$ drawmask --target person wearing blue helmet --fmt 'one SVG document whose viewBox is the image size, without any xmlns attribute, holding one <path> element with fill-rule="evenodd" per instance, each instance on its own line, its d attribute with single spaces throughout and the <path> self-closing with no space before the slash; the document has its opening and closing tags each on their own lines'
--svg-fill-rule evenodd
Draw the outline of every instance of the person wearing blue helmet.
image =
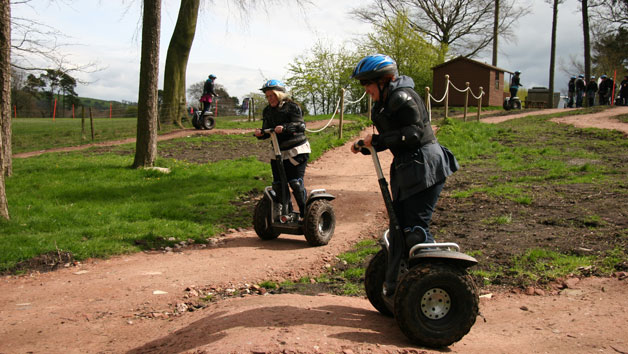
<svg viewBox="0 0 628 354">
<path fill-rule="evenodd" d="M 571 77 L 568 83 L 568 102 L 567 107 L 569 108 L 573 108 L 575 92 L 575 87 L 576 75 L 572 76 Z"/>
<path fill-rule="evenodd" d="M 432 129 L 424 102 L 414 89 L 414 82 L 410 77 L 398 75 L 396 62 L 387 55 L 375 54 L 364 58 L 357 63 L 351 78 L 358 80 L 373 100 L 372 119 L 378 134 L 368 134 L 363 140 L 366 147 L 373 146 L 376 151 L 390 150 L 394 157 L 390 169 L 390 183 L 393 201 L 393 209 L 404 232 L 404 240 L 391 240 L 391 244 L 386 275 L 386 295 L 392 294 L 396 286 L 398 263 L 404 248 L 408 249 L 419 243 L 433 243 L 434 239 L 429 229 L 434 209 L 447 178 L 459 168 L 456 158 L 449 150 L 439 144 Z M 358 153 L 356 148 L 353 144 L 351 148 L 353 153 Z M 361 149 L 362 154 L 369 154 L 368 149 Z"/>
<path fill-rule="evenodd" d="M 586 94 L 588 105 L 588 107 L 593 107 L 595 104 L 595 97 L 598 90 L 598 85 L 596 79 L 596 78 L 593 74 L 590 78 L 589 82 L 586 87 Z"/>
<path fill-rule="evenodd" d="M 599 84 L 599 92 L 598 90 L 599 104 L 602 105 L 609 105 L 611 102 L 611 98 L 614 85 L 613 80 L 605 75 L 601 75 L 601 80 L 602 80 Z"/>
<path fill-rule="evenodd" d="M 517 70 L 516 70 L 513 77 L 511 82 L 510 89 L 511 98 L 516 97 L 518 92 L 519 87 L 524 86 L 521 84 L 520 77 L 521 71 Z"/>
<path fill-rule="evenodd" d="M 261 89 L 265 94 L 268 104 L 264 109 L 262 115 L 263 122 L 261 129 L 256 129 L 254 135 L 259 139 L 268 139 L 271 135 L 262 131 L 266 129 L 273 128 L 277 136 L 282 157 L 282 161 L 271 160 L 271 168 L 273 175 L 272 187 L 278 203 L 283 200 L 282 196 L 281 177 L 278 163 L 283 163 L 287 180 L 299 209 L 300 218 L 303 218 L 305 212 L 306 196 L 306 191 L 304 183 L 304 175 L 311 150 L 309 142 L 305 134 L 306 127 L 301 107 L 288 96 L 284 82 L 273 79 L 264 83 Z"/>
<path fill-rule="evenodd" d="M 214 90 L 214 82 L 217 76 L 210 74 L 204 84 L 203 91 L 200 101 L 203 106 L 201 117 L 203 117 L 205 113 L 210 110 L 212 101 L 213 101 L 213 97 L 218 97 Z"/>
</svg>

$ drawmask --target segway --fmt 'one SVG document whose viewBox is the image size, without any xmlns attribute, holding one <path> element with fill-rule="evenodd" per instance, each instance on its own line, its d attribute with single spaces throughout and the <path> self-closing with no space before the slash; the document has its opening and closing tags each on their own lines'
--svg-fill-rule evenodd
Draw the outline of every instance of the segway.
<svg viewBox="0 0 628 354">
<path fill-rule="evenodd" d="M 382 249 L 371 259 L 365 273 L 365 291 L 370 302 L 379 312 L 387 316 L 394 316 L 402 332 L 413 342 L 419 345 L 429 347 L 446 347 L 459 340 L 469 332 L 475 321 L 479 311 L 479 298 L 477 289 L 466 269 L 478 263 L 476 259 L 461 252 L 459 246 L 454 243 L 423 243 L 412 246 L 409 251 L 406 246 L 405 238 L 393 209 L 392 198 L 376 152 L 373 147 L 368 147 L 375 166 L 381 191 L 389 218 L 390 229 L 385 231 L 381 240 Z M 391 259 L 399 259 L 397 274 L 392 273 L 396 278 L 396 287 L 393 291 L 385 289 L 386 275 Z M 354 147 L 359 150 L 365 148 L 361 139 Z M 399 257 L 392 256 L 390 252 L 397 253 Z"/>
<path fill-rule="evenodd" d="M 522 105 L 521 106 L 521 101 L 518 97 L 514 96 L 516 97 L 508 97 L 504 99 L 503 107 L 506 111 L 514 109 L 521 109 Z"/>
<path fill-rule="evenodd" d="M 196 111 L 192 119 L 192 125 L 198 130 L 212 130 L 215 126 L 215 120 L 212 115 L 213 115 L 211 111 L 206 111 L 204 115 L 201 118 L 202 111 Z"/>
<path fill-rule="evenodd" d="M 281 201 L 271 186 L 266 187 L 263 195 L 257 204 L 254 211 L 254 229 L 259 238 L 263 240 L 274 240 L 281 234 L 305 235 L 307 243 L 311 246 L 319 246 L 326 245 L 333 235 L 336 221 L 334 211 L 330 201 L 336 198 L 322 189 L 316 189 L 311 191 L 305 202 L 305 212 L 302 220 L 298 213 L 293 211 L 289 189 L 278 141 L 276 134 L 273 129 L 264 129 L 262 132 L 270 134 L 275 157 L 280 174 L 281 184 Z"/>
</svg>

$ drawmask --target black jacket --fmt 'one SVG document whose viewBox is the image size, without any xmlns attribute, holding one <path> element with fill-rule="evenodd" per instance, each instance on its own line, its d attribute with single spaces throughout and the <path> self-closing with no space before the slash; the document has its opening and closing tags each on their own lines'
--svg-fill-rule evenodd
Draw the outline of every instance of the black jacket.
<svg viewBox="0 0 628 354">
<path fill-rule="evenodd" d="M 276 108 L 269 105 L 264 108 L 263 113 L 263 120 L 262 129 L 273 128 L 281 124 L 284 128 L 282 133 L 277 135 L 278 141 L 280 146 L 280 150 L 287 150 L 302 144 L 306 142 L 305 129 L 306 128 L 301 108 L 294 101 L 288 100 L 283 100 Z M 267 133 L 257 138 L 260 139 L 266 139 L 271 136 Z"/>
<path fill-rule="evenodd" d="M 584 91 L 586 87 L 586 85 L 583 79 L 582 78 L 578 78 L 575 83 L 576 86 L 576 90 L 580 91 Z"/>
<path fill-rule="evenodd" d="M 204 84 L 203 93 L 203 95 L 208 95 L 217 96 L 215 92 L 214 91 L 214 85 L 213 80 L 209 79 L 207 79 Z"/>
<path fill-rule="evenodd" d="M 586 87 L 586 90 L 588 94 L 596 93 L 598 90 L 598 86 L 596 81 L 592 80 L 591 82 L 590 80 Z"/>
<path fill-rule="evenodd" d="M 453 154 L 447 149 L 438 144 L 431 127 L 428 114 L 422 99 L 414 90 L 414 82 L 408 76 L 401 76 L 388 85 L 386 99 L 382 102 L 376 102 L 373 108 L 372 119 L 379 134 L 374 134 L 372 144 L 378 152 L 389 148 L 394 157 L 391 167 L 391 187 L 393 198 L 403 200 L 442 181 L 458 169 L 458 164 Z M 369 150 L 361 150 L 367 154 Z"/>
<path fill-rule="evenodd" d="M 568 92 L 575 92 L 575 79 L 570 79 L 570 81 L 568 83 Z"/>
</svg>

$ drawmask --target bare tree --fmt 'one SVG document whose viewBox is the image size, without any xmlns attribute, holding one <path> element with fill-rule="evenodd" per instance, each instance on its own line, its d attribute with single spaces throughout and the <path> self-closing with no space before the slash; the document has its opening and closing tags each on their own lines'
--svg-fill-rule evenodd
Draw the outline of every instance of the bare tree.
<svg viewBox="0 0 628 354">
<path fill-rule="evenodd" d="M 0 125 L 3 127 L 0 130 L 0 140 L 1 142 L 5 129 L 5 122 L 10 122 L 10 104 L 11 92 L 10 88 L 11 80 L 10 53 L 11 28 L 10 25 L 10 0 L 0 0 Z M 9 220 L 8 204 L 6 196 L 4 171 L 6 162 L 3 152 L 4 145 L 0 143 L 0 217 Z"/>
<path fill-rule="evenodd" d="M 584 55 L 583 57 L 584 61 L 584 70 L 586 82 L 588 83 L 590 79 L 591 75 L 591 62 L 590 39 L 590 34 L 589 17 L 588 10 L 589 6 L 588 4 L 588 0 L 581 0 L 582 25 L 583 33 Z"/>
<path fill-rule="evenodd" d="M 361 8 L 355 9 L 351 12 L 359 19 L 377 26 L 385 19 L 391 18 L 400 13 L 407 12 L 411 27 L 425 35 L 431 40 L 440 45 L 443 59 L 450 50 L 455 53 L 469 57 L 473 57 L 487 48 L 494 40 L 494 2 L 490 0 L 372 0 L 370 4 Z M 514 0 L 501 0 L 499 7 L 500 11 L 498 29 L 497 33 L 504 39 L 514 38 L 511 27 L 518 19 L 530 10 L 516 5 Z"/>
<path fill-rule="evenodd" d="M 553 7 L 552 29 L 551 36 L 551 47 L 549 75 L 549 88 L 548 107 L 550 108 L 554 107 L 554 101 L 553 103 L 554 93 L 554 85 L 555 63 L 556 41 L 557 20 L 558 14 L 558 5 L 565 0 L 547 0 Z"/>
<path fill-rule="evenodd" d="M 73 62 L 71 56 L 64 53 L 62 49 L 72 44 L 64 43 L 65 37 L 61 31 L 37 21 L 32 18 L 14 17 L 9 16 L 9 24 L 11 28 L 11 34 L 10 49 L 12 53 L 11 67 L 26 71 L 45 71 L 51 69 L 67 74 L 75 72 L 92 72 L 100 70 L 93 62 L 82 64 Z M 12 149 L 11 118 L 10 114 L 6 117 L 2 117 L 2 132 L 1 143 L 3 147 L 1 154 L 4 161 L 4 175 L 10 177 L 12 173 Z M 14 0 L 12 6 L 31 6 L 31 0 Z"/>
<path fill-rule="evenodd" d="M 194 39 L 199 9 L 200 0 L 181 0 L 177 22 L 168 48 L 164 72 L 164 83 L 163 102 L 160 114 L 160 121 L 163 123 L 174 123 L 182 128 L 181 118 L 186 106 L 185 96 L 186 82 L 186 72 L 189 53 Z"/>
<path fill-rule="evenodd" d="M 142 38 L 138 106 L 137 137 L 135 158 L 133 164 L 134 168 L 153 166 L 157 153 L 158 90 L 159 58 L 160 25 L 161 17 L 161 0 L 143 0 Z"/>
<path fill-rule="evenodd" d="M 493 35 L 492 61 L 492 66 L 497 66 L 498 56 L 498 49 L 499 27 L 499 18 L 500 2 L 499 0 L 495 0 L 494 12 Z"/>
</svg>

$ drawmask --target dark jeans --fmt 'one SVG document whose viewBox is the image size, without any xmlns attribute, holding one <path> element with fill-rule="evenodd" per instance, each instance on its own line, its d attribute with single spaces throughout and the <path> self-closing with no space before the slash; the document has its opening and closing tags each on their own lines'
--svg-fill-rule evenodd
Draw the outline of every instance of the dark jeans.
<svg viewBox="0 0 628 354">
<path fill-rule="evenodd" d="M 206 112 L 210 110 L 211 106 L 211 102 L 202 102 L 203 104 L 203 109 L 201 115 L 202 118 Z"/>
<path fill-rule="evenodd" d="M 511 98 L 516 97 L 518 92 L 518 87 L 514 86 L 515 87 L 510 87 L 510 90 Z"/>
<path fill-rule="evenodd" d="M 595 104 L 595 92 L 593 91 L 589 91 L 591 92 L 587 92 L 587 96 L 588 104 L 589 107 L 593 107 Z"/>
<path fill-rule="evenodd" d="M 289 182 L 300 180 L 301 184 L 300 191 L 296 191 L 292 188 L 298 204 L 300 200 L 297 194 L 303 194 L 302 203 L 304 203 L 306 197 L 305 193 L 304 176 L 310 154 L 304 153 L 306 154 L 300 154 L 292 158 L 299 164 L 295 165 L 288 159 L 282 161 L 286 175 L 286 181 L 291 187 L 281 185 L 281 176 L 277 160 L 271 160 L 271 166 L 273 177 L 273 185 L 277 186 L 282 191 L 280 195 L 289 200 L 288 188 L 294 187 Z M 305 212 L 302 208 L 304 205 L 299 205 L 301 214 Z M 293 205 L 290 202 L 289 205 Z"/>
<path fill-rule="evenodd" d="M 427 242 L 434 242 L 434 238 L 429 231 L 429 227 L 435 207 L 446 180 L 444 180 L 436 184 L 401 201 L 393 201 L 393 207 L 402 230 L 409 227 L 419 226 L 425 230 L 427 235 Z"/>
<path fill-rule="evenodd" d="M 576 107 L 582 107 L 583 99 L 583 95 L 584 91 L 580 90 L 576 90 Z"/>
</svg>

